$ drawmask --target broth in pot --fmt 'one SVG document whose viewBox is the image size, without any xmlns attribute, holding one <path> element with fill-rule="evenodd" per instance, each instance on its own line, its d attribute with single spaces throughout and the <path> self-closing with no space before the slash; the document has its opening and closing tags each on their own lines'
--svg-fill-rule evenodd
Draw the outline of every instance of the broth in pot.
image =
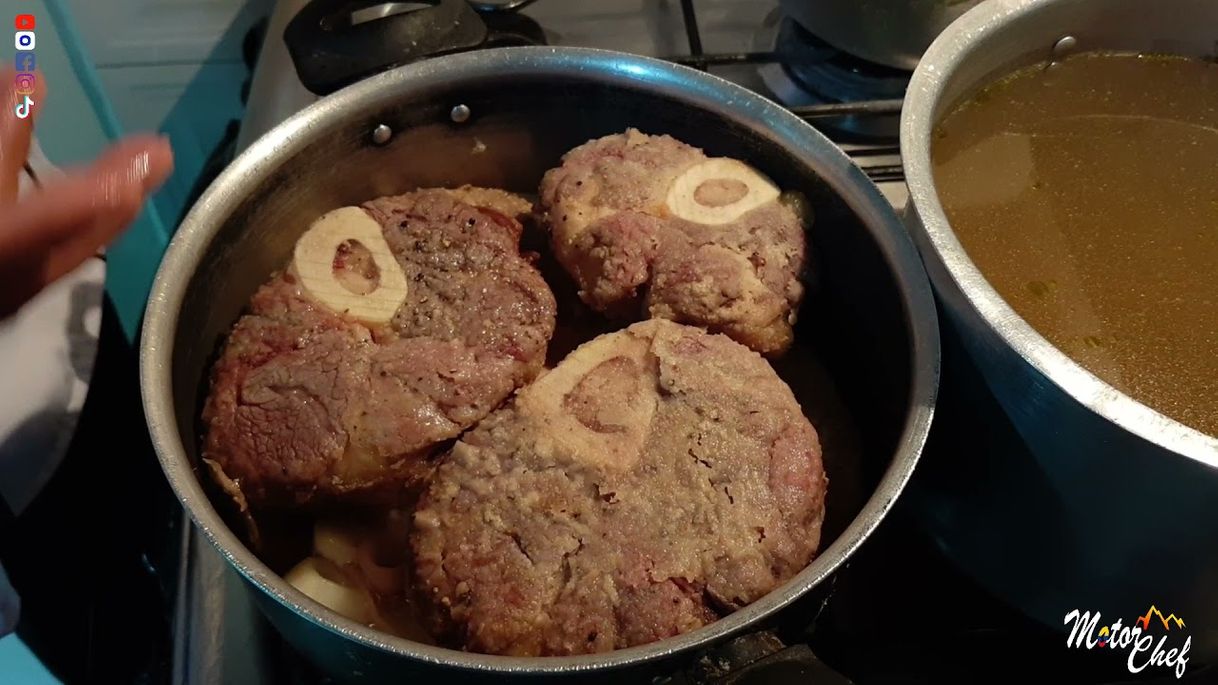
<svg viewBox="0 0 1218 685">
<path fill-rule="evenodd" d="M 990 85 L 955 108 L 941 122 L 932 145 L 935 184 L 951 226 L 974 263 L 1015 311 L 1051 342 L 1104 381 L 1166 415 L 1210 435 L 1218 435 L 1218 63 L 1182 57 L 1095 52 L 1024 68 Z"/>
</svg>

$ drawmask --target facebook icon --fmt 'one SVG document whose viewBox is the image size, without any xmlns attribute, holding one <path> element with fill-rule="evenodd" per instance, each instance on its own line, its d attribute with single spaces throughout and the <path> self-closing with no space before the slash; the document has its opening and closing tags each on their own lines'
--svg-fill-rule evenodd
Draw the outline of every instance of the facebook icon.
<svg viewBox="0 0 1218 685">
<path fill-rule="evenodd" d="M 34 53 L 28 52 L 18 52 L 16 56 L 15 63 L 18 71 L 23 72 L 33 72 L 35 69 L 36 62 Z"/>
</svg>

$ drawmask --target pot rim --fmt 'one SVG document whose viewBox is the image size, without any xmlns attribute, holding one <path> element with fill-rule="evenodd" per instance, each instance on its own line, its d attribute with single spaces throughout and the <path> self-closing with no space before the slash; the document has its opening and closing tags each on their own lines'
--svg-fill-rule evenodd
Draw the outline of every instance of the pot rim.
<svg viewBox="0 0 1218 685">
<path fill-rule="evenodd" d="M 913 76 L 903 104 L 900 131 L 901 153 L 911 202 L 918 222 L 910 222 L 912 230 L 922 231 L 957 289 L 1001 340 L 1054 385 L 1093 412 L 1144 441 L 1218 469 L 1218 439 L 1164 415 L 1106 383 L 1058 349 L 1015 312 L 987 280 L 968 255 L 952 230 L 938 197 L 932 170 L 930 144 L 937 119 L 935 110 L 957 69 L 992 34 L 1003 31 L 1012 21 L 1037 12 L 1058 0 L 992 0 L 970 10 L 941 34 L 928 49 Z"/>
<path fill-rule="evenodd" d="M 939 372 L 939 339 L 933 295 L 917 252 L 894 211 L 862 171 L 835 145 L 801 119 L 763 97 L 713 75 L 659 60 L 605 50 L 563 47 L 511 47 L 465 53 L 403 66 L 358 82 L 307 107 L 262 136 L 223 171 L 186 216 L 169 245 L 157 273 L 146 311 L 140 350 L 141 391 L 149 431 L 166 477 L 201 532 L 242 576 L 275 601 L 314 624 L 366 646 L 422 662 L 478 672 L 506 674 L 570 674 L 637 665 L 681 653 L 740 632 L 791 603 L 834 571 L 878 525 L 908 481 L 926 440 L 937 395 Z M 254 187 L 332 125 L 355 112 L 373 111 L 405 91 L 492 77 L 508 73 L 533 79 L 576 78 L 637 90 L 727 115 L 756 134 L 778 142 L 815 172 L 868 224 L 896 282 L 905 312 L 911 347 L 910 407 L 892 460 L 877 487 L 848 527 L 804 571 L 749 606 L 696 630 L 645 645 L 599 654 L 556 657 L 515 657 L 469 653 L 400 638 L 349 620 L 314 602 L 281 579 L 250 551 L 220 518 L 201 487 L 178 430 L 172 382 L 172 363 L 179 313 L 187 288 L 217 229 L 246 196 L 246 188 Z"/>
</svg>

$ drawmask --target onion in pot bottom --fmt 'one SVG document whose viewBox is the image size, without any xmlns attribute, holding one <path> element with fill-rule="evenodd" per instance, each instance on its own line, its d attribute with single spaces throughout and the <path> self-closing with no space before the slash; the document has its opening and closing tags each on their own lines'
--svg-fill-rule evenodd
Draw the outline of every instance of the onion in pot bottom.
<svg viewBox="0 0 1218 685">
<path fill-rule="evenodd" d="M 358 548 L 357 557 L 359 569 L 369 589 L 380 596 L 401 594 L 403 588 L 405 570 L 401 565 L 383 565 L 378 561 L 377 546 L 373 540 L 367 540 Z"/>
<path fill-rule="evenodd" d="M 344 567 L 356 561 L 360 540 L 358 533 L 348 526 L 318 521 L 314 526 L 313 545 L 314 555 L 327 559 L 340 567 Z"/>
<path fill-rule="evenodd" d="M 344 575 L 326 559 L 317 557 L 308 557 L 286 574 L 285 580 L 294 587 L 312 599 L 345 617 L 364 624 L 372 622 L 377 615 L 371 598 L 366 590 L 349 586 L 340 580 Z"/>
</svg>

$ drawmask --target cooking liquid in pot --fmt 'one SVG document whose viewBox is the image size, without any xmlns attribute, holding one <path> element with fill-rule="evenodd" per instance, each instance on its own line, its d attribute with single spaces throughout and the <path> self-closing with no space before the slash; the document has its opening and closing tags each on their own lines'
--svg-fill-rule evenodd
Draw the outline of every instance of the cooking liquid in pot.
<svg viewBox="0 0 1218 685">
<path fill-rule="evenodd" d="M 989 86 L 948 114 L 937 128 L 932 150 L 936 188 L 952 227 L 975 264 L 1011 306 L 1051 342 L 1100 378 L 1170 417 L 1212 435 L 1218 435 L 1218 64 L 1181 57 L 1088 52 L 1051 65 L 1029 66 Z"/>
</svg>

